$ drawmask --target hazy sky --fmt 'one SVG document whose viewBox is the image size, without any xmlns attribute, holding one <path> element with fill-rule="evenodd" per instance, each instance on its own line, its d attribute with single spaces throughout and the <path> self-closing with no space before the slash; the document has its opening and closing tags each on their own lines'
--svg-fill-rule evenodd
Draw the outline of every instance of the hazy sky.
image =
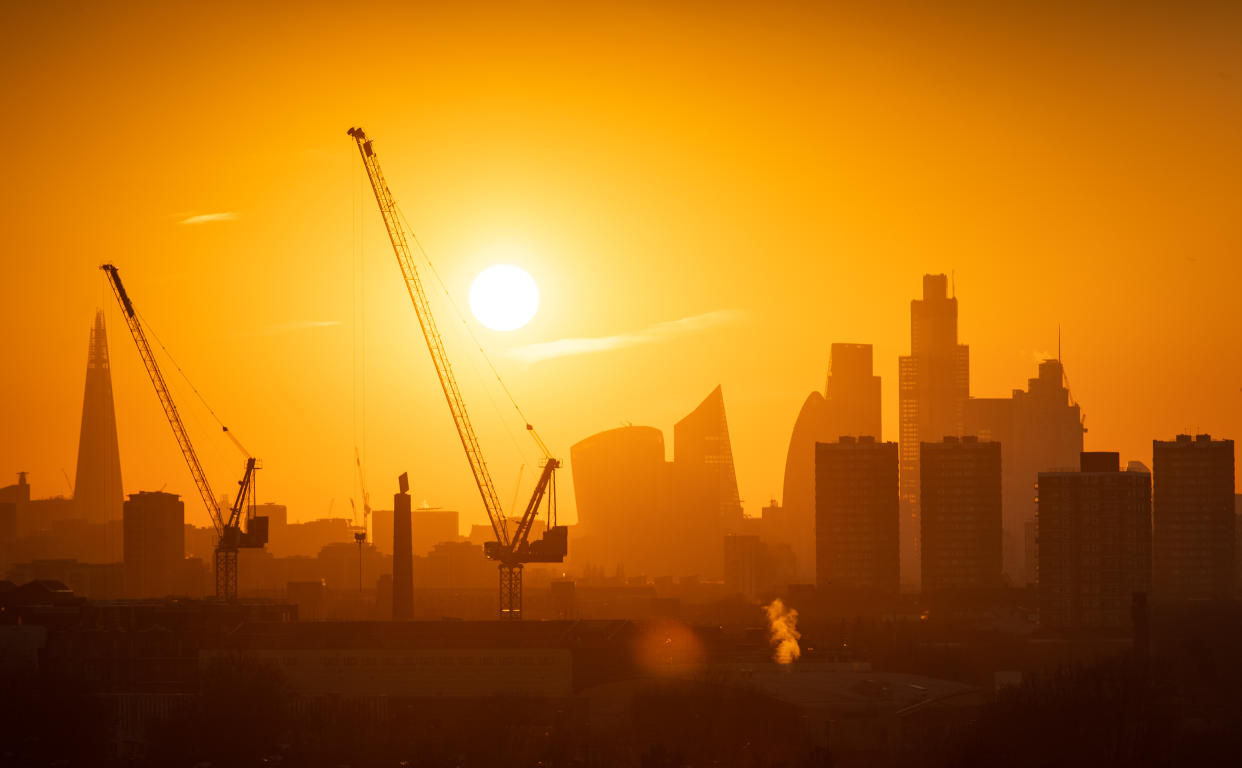
<svg viewBox="0 0 1242 768">
<path fill-rule="evenodd" d="M 376 506 L 388 506 L 398 472 L 409 471 L 416 501 L 461 508 L 464 522 L 482 522 L 482 511 L 347 128 L 359 124 L 373 136 L 392 189 L 459 307 L 475 274 L 493 262 L 517 262 L 538 280 L 543 305 L 531 325 L 506 335 L 469 322 L 529 417 L 558 455 L 589 434 L 629 422 L 664 428 L 671 457 L 671 425 L 722 383 L 744 506 L 752 514 L 779 492 L 788 437 L 803 397 L 823 384 L 830 342 L 872 342 L 883 383 L 885 437 L 896 440 L 897 357 L 909 350 L 909 306 L 925 272 L 954 272 L 974 396 L 1002 396 L 1035 375 L 1038 358 L 1055 354 L 1059 323 L 1072 390 L 1087 416 L 1087 447 L 1149 462 L 1151 441 L 1185 431 L 1242 434 L 1242 266 L 1242 10 L 1235 4 L 915 4 L 858 4 L 862 11 L 808 4 L 445 4 L 55 3 L 7 4 L 1 25 L 4 250 L 0 484 L 29 469 L 37 497 L 63 492 L 74 467 L 89 328 L 96 307 L 107 308 L 126 491 L 161 488 L 186 494 L 189 519 L 207 519 L 98 266 L 115 261 L 140 311 L 210 404 L 264 464 L 259 498 L 289 504 L 291 519 L 349 514 L 356 433 Z M 510 503 L 522 463 L 526 496 L 537 455 L 434 283 L 431 292 L 502 499 Z M 217 491 L 232 492 L 242 460 L 170 365 L 168 371 Z M 573 520 L 572 482 L 564 475 L 561 505 Z M 613 345 L 549 343 L 617 336 Z"/>
</svg>

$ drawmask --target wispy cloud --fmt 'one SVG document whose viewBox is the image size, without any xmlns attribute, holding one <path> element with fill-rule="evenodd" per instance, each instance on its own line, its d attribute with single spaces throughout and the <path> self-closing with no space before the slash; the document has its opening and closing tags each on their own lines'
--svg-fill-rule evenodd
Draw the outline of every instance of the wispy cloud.
<svg viewBox="0 0 1242 768">
<path fill-rule="evenodd" d="M 639 331 L 603 337 L 568 338 L 522 346 L 510 350 L 509 355 L 524 362 L 531 363 L 558 357 L 602 352 L 658 342 L 675 337 L 696 334 L 715 327 L 736 322 L 741 319 L 742 313 L 731 310 L 719 310 L 703 314 L 655 324 Z"/>
<path fill-rule="evenodd" d="M 336 320 L 309 320 L 284 323 L 272 325 L 267 327 L 264 332 L 269 335 L 319 328 L 333 327 L 342 325 L 342 321 Z"/>
<path fill-rule="evenodd" d="M 179 222 L 184 225 L 191 225 L 223 221 L 231 221 L 237 219 L 238 215 L 236 212 L 218 212 L 214 213 L 191 215 Z"/>
</svg>

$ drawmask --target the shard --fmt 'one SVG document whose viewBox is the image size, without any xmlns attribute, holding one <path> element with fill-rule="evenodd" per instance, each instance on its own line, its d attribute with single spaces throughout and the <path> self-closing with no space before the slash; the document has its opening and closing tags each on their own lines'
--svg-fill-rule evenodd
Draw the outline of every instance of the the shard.
<svg viewBox="0 0 1242 768">
<path fill-rule="evenodd" d="M 97 313 L 90 337 L 74 493 L 74 500 L 79 516 L 97 524 L 122 519 L 123 496 L 117 432 L 104 315 L 102 310 Z"/>
</svg>

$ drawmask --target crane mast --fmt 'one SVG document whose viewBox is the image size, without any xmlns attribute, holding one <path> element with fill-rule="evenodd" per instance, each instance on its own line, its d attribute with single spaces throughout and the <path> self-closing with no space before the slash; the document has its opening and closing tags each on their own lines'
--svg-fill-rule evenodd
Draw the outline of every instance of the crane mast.
<svg viewBox="0 0 1242 768">
<path fill-rule="evenodd" d="M 500 618 L 520 620 L 522 611 L 522 569 L 525 562 L 562 562 L 566 551 L 567 528 L 555 525 L 555 485 L 553 473 L 560 465 L 558 459 L 547 457 L 540 478 L 523 515 L 514 531 L 509 531 L 504 511 L 484 459 L 420 278 L 410 246 L 413 235 L 407 232 L 397 204 L 385 180 L 370 139 L 361 128 L 350 128 L 347 133 L 356 143 L 442 389 L 496 540 L 485 545 L 485 555 L 499 562 L 500 580 Z M 549 527 L 544 539 L 528 544 L 527 538 L 542 501 L 549 492 Z M 548 452 L 531 427 L 527 425 L 546 456 Z"/>
<path fill-rule="evenodd" d="M 219 501 L 214 495 L 137 314 L 115 266 L 105 263 L 101 268 L 107 276 L 161 405 L 218 536 L 218 543 L 215 553 L 217 597 L 232 600 L 237 599 L 237 552 L 239 547 L 262 547 L 267 538 L 266 517 L 250 517 L 251 531 L 241 531 L 241 520 L 247 508 L 245 502 L 253 496 L 254 472 L 258 467 L 258 461 L 247 454 L 245 471 L 233 504 L 225 518 Z"/>
</svg>

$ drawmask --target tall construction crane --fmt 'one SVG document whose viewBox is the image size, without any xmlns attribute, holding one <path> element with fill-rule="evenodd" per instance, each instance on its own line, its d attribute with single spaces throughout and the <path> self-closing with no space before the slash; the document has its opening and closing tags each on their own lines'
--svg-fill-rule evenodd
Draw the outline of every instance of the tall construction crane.
<svg viewBox="0 0 1242 768">
<path fill-rule="evenodd" d="M 418 242 L 407 229 L 394 198 L 386 183 L 371 141 L 361 128 L 350 128 L 347 133 L 356 143 L 403 277 L 443 392 L 495 537 L 494 541 L 485 543 L 484 552 L 487 557 L 499 563 L 499 615 L 502 620 L 520 620 L 522 616 L 522 573 L 525 562 L 562 562 L 567 552 L 567 527 L 556 524 L 555 470 L 560 466 L 559 460 L 551 457 L 530 424 L 526 425 L 544 454 L 541 474 L 522 516 L 511 531 L 484 459 L 414 261 L 409 242 Z M 529 534 L 545 498 L 547 502 L 548 524 L 544 535 L 536 541 L 528 541 Z"/>
<path fill-rule="evenodd" d="M 261 467 L 258 462 L 224 426 L 224 430 L 245 456 L 245 470 L 232 506 L 226 511 L 213 493 L 136 312 L 115 266 L 106 263 L 100 267 L 107 275 L 146 370 L 202 499 L 210 515 L 218 537 L 215 553 L 216 597 L 234 602 L 238 595 L 238 551 L 242 548 L 262 548 L 268 540 L 268 517 L 254 515 L 254 472 Z M 242 526 L 244 518 L 246 522 L 245 531 Z"/>
</svg>

